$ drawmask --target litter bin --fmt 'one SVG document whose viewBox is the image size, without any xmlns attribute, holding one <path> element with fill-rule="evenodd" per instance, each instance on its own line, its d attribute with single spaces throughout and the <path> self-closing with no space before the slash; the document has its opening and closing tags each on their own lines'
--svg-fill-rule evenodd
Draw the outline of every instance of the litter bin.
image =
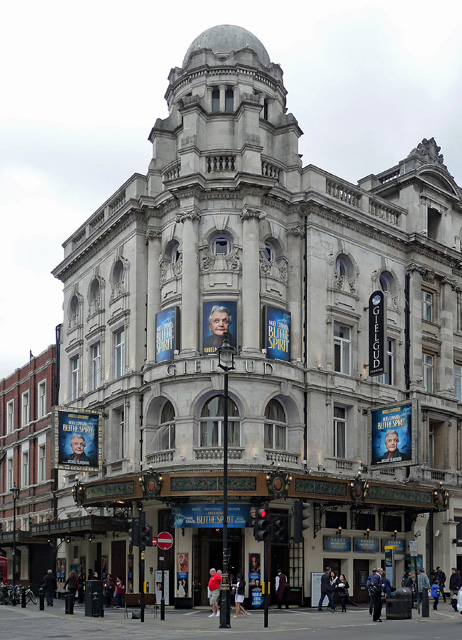
<svg viewBox="0 0 462 640">
<path fill-rule="evenodd" d="M 85 617 L 103 617 L 104 613 L 103 584 L 102 580 L 87 580 L 85 583 Z"/>
<path fill-rule="evenodd" d="M 73 615 L 74 611 L 74 593 L 69 592 L 65 592 L 64 596 L 65 602 L 65 614 Z"/>
<path fill-rule="evenodd" d="M 387 619 L 408 619 L 412 618 L 412 593 L 410 589 L 406 588 L 398 588 L 387 597 L 386 606 L 386 615 Z"/>
</svg>

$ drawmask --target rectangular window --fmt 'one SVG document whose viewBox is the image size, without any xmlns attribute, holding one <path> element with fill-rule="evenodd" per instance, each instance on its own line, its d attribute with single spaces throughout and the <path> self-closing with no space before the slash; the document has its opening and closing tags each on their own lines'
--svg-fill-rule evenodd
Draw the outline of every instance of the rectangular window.
<svg viewBox="0 0 462 640">
<path fill-rule="evenodd" d="M 22 484 L 23 488 L 28 486 L 30 482 L 29 477 L 29 451 L 28 450 L 22 452 Z"/>
<path fill-rule="evenodd" d="M 394 356 L 395 340 L 387 338 L 387 365 L 388 369 L 387 373 L 382 375 L 378 376 L 378 382 L 383 384 L 392 385 L 394 384 Z"/>
<path fill-rule="evenodd" d="M 38 452 L 38 481 L 43 483 L 46 479 L 46 444 L 41 444 L 43 445 L 39 445 Z"/>
<path fill-rule="evenodd" d="M 14 402 L 12 399 L 11 401 L 7 403 L 7 433 L 13 433 L 14 429 Z"/>
<path fill-rule="evenodd" d="M 46 401 L 46 381 L 41 381 L 38 385 L 38 418 L 40 419 L 46 416 L 47 412 Z"/>
<path fill-rule="evenodd" d="M 351 368 L 351 328 L 336 322 L 334 324 L 334 371 L 348 375 L 349 375 Z"/>
<path fill-rule="evenodd" d="M 101 384 L 101 359 L 100 344 L 99 342 L 91 346 L 91 386 L 92 390 L 97 389 Z"/>
<path fill-rule="evenodd" d="M 124 374 L 125 370 L 125 332 L 124 328 L 123 328 L 115 333 L 115 378 L 120 377 Z"/>
<path fill-rule="evenodd" d="M 123 408 L 118 413 L 118 420 L 119 418 L 118 427 L 118 459 L 121 460 L 125 457 L 125 413 Z"/>
<path fill-rule="evenodd" d="M 230 112 L 234 111 L 234 93 L 232 89 L 227 89 L 225 92 L 225 111 Z"/>
<path fill-rule="evenodd" d="M 11 456 L 7 458 L 7 490 L 9 491 L 13 488 L 14 482 L 14 473 L 13 456 Z"/>
<path fill-rule="evenodd" d="M 434 369 L 434 356 L 423 352 L 422 361 L 422 367 L 423 385 L 427 393 L 433 393 Z"/>
<path fill-rule="evenodd" d="M 75 356 L 75 357 L 71 359 L 71 400 L 76 400 L 79 396 L 79 378 L 80 360 L 79 356 Z"/>
<path fill-rule="evenodd" d="M 219 447 L 223 446 L 223 422 L 220 420 L 203 420 L 200 425 L 200 447 Z M 240 446 L 240 424 L 239 420 L 229 420 L 228 425 L 228 446 L 232 446 L 236 447 Z"/>
<path fill-rule="evenodd" d="M 22 427 L 23 427 L 29 424 L 30 420 L 30 413 L 29 392 L 27 391 L 22 394 L 22 414 L 21 418 L 22 422 Z"/>
<path fill-rule="evenodd" d="M 212 112 L 217 114 L 220 110 L 220 92 L 217 88 L 212 91 Z"/>
<path fill-rule="evenodd" d="M 433 312 L 433 294 L 427 291 L 422 290 L 422 319 L 429 322 L 433 322 L 434 313 Z"/>
<path fill-rule="evenodd" d="M 268 449 L 286 450 L 286 428 L 287 427 L 271 423 L 265 423 L 264 428 L 264 447 Z"/>
<path fill-rule="evenodd" d="M 455 363 L 454 366 L 454 378 L 455 394 L 459 403 L 462 403 L 462 365 Z"/>
<path fill-rule="evenodd" d="M 334 442 L 333 453 L 334 457 L 342 458 L 346 458 L 346 435 L 347 421 L 346 410 L 344 407 L 334 406 Z"/>
</svg>

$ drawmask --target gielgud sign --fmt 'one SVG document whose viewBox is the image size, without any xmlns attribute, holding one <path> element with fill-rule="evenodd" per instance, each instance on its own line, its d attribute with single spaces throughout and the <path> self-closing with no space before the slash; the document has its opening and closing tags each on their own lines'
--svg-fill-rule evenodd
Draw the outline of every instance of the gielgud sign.
<svg viewBox="0 0 462 640">
<path fill-rule="evenodd" d="M 375 376 L 387 373 L 387 328 L 386 307 L 387 309 L 385 294 L 381 291 L 376 291 L 369 297 L 369 376 Z"/>
</svg>

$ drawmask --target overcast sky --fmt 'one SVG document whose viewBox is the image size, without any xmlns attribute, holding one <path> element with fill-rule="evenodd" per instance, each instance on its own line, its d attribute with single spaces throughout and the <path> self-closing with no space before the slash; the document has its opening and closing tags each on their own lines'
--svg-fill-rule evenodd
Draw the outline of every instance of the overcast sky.
<svg viewBox="0 0 462 640">
<path fill-rule="evenodd" d="M 272 61 L 281 64 L 288 96 L 288 110 L 295 115 L 304 134 L 299 144 L 304 163 L 316 165 L 351 182 L 392 167 L 425 137 L 437 139 L 451 175 L 462 185 L 461 118 L 462 4 L 450 1 L 406 0 L 370 1 L 366 0 L 258 2 L 235 0 L 229 3 L 141 0 L 20 0 L 3 4 L 0 49 L 2 64 L 2 97 L 0 101 L 0 218 L 3 230 L 0 311 L 0 379 L 28 361 L 30 349 L 35 356 L 54 342 L 54 327 L 62 321 L 62 285 L 49 273 L 63 259 L 62 243 L 135 172 L 146 173 L 151 151 L 147 137 L 156 118 L 168 116 L 164 97 L 170 68 L 181 65 L 188 46 L 203 30 L 218 24 L 236 24 L 253 32 L 265 46 Z"/>
</svg>

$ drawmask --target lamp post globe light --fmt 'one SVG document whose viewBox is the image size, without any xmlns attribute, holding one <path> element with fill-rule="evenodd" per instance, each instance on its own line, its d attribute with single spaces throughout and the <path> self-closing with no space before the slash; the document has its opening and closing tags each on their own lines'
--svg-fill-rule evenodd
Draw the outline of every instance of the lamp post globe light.
<svg viewBox="0 0 462 640">
<path fill-rule="evenodd" d="M 228 383 L 228 375 L 230 371 L 234 370 L 234 357 L 237 352 L 234 347 L 230 345 L 227 332 L 225 333 L 222 345 L 217 348 L 218 358 L 218 367 L 224 371 L 224 389 L 223 434 L 223 545 L 223 556 L 221 589 L 220 628 L 230 628 L 230 589 L 228 567 L 229 561 L 228 538 L 228 402 L 229 398 Z"/>
<path fill-rule="evenodd" d="M 14 484 L 11 490 L 13 498 L 13 557 L 12 570 L 13 592 L 13 604 L 16 605 L 16 594 L 15 590 L 16 580 L 16 570 L 17 566 L 16 551 L 16 503 L 19 496 L 20 489 Z"/>
</svg>

